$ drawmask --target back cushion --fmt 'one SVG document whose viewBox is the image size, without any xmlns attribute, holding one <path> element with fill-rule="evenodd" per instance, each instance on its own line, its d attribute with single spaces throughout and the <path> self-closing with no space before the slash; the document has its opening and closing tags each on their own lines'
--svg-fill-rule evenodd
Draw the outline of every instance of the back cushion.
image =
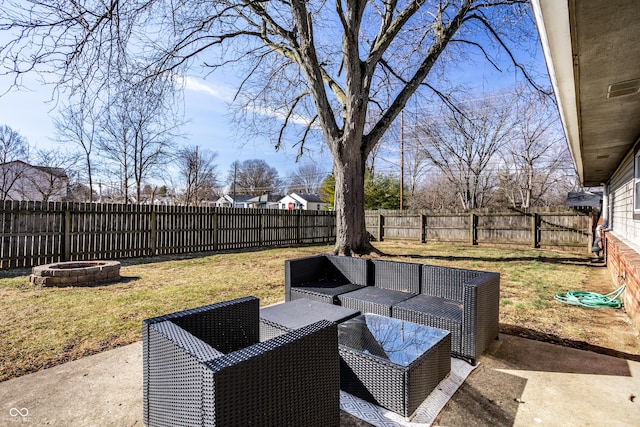
<svg viewBox="0 0 640 427">
<path fill-rule="evenodd" d="M 481 275 L 484 272 L 478 271 L 428 265 L 423 265 L 422 270 L 422 282 L 421 293 L 427 295 L 439 297 L 462 302 L 464 301 L 464 283 L 465 283 Z"/>
<path fill-rule="evenodd" d="M 370 261 L 365 258 L 359 258 L 340 256 L 327 256 L 327 259 L 332 266 L 333 272 L 336 281 L 340 281 L 346 283 L 364 286 L 369 285 L 369 269 Z"/>
<path fill-rule="evenodd" d="M 420 264 L 378 260 L 373 260 L 374 270 L 374 285 L 379 288 L 408 292 L 419 294 L 420 290 Z"/>
</svg>

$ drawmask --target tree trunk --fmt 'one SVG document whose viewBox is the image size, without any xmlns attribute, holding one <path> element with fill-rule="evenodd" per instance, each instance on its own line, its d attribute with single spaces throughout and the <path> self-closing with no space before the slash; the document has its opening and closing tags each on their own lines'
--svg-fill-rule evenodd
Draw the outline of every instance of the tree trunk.
<svg viewBox="0 0 640 427">
<path fill-rule="evenodd" d="M 87 170 L 89 185 L 89 202 L 93 202 L 93 178 L 92 174 L 90 157 L 90 153 L 86 153 Z"/>
<path fill-rule="evenodd" d="M 334 249 L 335 254 L 347 256 L 368 254 L 372 252 L 378 252 L 369 242 L 368 233 L 366 229 L 364 210 L 364 194 L 365 156 L 361 151 L 359 144 L 342 143 L 343 150 L 338 155 L 334 155 L 335 199 L 334 203 L 336 214 L 336 245 Z"/>
</svg>

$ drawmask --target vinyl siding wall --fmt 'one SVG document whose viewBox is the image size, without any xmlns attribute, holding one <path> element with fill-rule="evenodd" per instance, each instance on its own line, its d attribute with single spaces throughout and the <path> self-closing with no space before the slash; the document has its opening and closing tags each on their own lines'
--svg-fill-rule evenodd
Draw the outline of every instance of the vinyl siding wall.
<svg viewBox="0 0 640 427">
<path fill-rule="evenodd" d="M 609 232 L 605 233 L 607 264 L 612 276 L 614 286 L 624 283 L 626 287 L 624 298 L 625 310 L 629 316 L 635 328 L 640 332 L 640 220 L 634 220 L 633 203 L 633 183 L 634 157 L 632 151 L 623 161 L 618 169 L 609 182 Z"/>
<path fill-rule="evenodd" d="M 631 152 L 625 159 L 610 181 L 609 187 L 610 197 L 609 201 L 610 205 L 610 221 L 609 228 L 618 236 L 636 245 L 640 248 L 640 220 L 634 220 L 633 216 L 633 155 Z"/>
</svg>

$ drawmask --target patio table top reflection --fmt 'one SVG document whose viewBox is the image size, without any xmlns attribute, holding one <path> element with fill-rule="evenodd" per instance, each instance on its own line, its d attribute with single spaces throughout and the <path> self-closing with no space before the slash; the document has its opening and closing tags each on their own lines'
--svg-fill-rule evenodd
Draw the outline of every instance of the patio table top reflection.
<svg viewBox="0 0 640 427">
<path fill-rule="evenodd" d="M 447 335 L 447 331 L 389 317 L 373 314 L 363 314 L 338 325 L 338 342 L 342 345 L 363 353 L 381 358 L 404 367 L 408 366 L 441 340 Z"/>
</svg>

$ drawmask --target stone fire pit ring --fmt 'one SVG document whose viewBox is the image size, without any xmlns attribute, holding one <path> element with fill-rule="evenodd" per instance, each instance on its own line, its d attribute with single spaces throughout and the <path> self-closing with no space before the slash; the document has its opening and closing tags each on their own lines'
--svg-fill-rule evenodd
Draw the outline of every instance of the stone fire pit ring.
<svg viewBox="0 0 640 427">
<path fill-rule="evenodd" d="M 30 277 L 30 283 L 35 286 L 50 287 L 85 286 L 94 286 L 116 281 L 120 279 L 120 261 L 71 261 L 69 262 L 61 262 L 38 266 L 32 268 L 32 273 Z"/>
</svg>

